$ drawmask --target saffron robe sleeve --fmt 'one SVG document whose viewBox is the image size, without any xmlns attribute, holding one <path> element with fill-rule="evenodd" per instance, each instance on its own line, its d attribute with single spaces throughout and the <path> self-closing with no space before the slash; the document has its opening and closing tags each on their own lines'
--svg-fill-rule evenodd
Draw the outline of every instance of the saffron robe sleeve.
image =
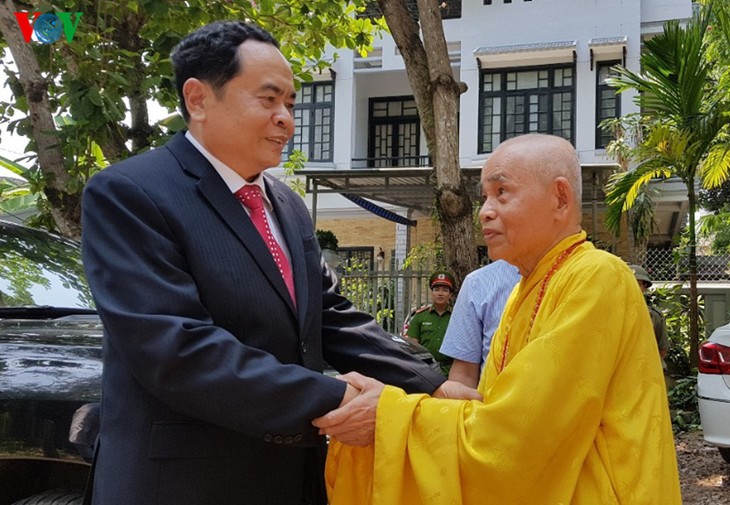
<svg viewBox="0 0 730 505">
<path fill-rule="evenodd" d="M 531 327 L 531 319 L 541 282 L 557 254 L 569 246 L 574 237 L 559 244 L 513 292 L 494 340 L 480 385 L 485 402 L 434 399 L 424 395 L 408 395 L 396 388 L 387 386 L 378 404 L 375 447 L 354 448 L 332 443 L 326 470 L 331 505 L 418 505 L 618 504 L 671 505 L 682 503 L 664 380 L 649 317 L 635 279 L 623 261 L 586 243 L 578 247 L 553 277 Z M 500 372 L 505 347 L 505 367 Z"/>
</svg>

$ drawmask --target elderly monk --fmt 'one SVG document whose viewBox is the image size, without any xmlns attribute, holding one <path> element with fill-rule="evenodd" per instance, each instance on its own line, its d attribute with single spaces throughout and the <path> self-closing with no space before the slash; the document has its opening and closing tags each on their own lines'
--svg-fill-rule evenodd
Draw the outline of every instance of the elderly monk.
<svg viewBox="0 0 730 505">
<path fill-rule="evenodd" d="M 581 170 L 575 149 L 565 139 L 544 135 L 527 135 L 503 142 L 487 160 L 480 176 L 484 201 L 479 216 L 491 259 L 504 259 L 519 268 L 522 278 L 511 295 L 492 345 L 479 386 L 484 402 L 436 399 L 423 395 L 406 395 L 404 391 L 352 373 L 344 378 L 379 400 L 375 417 L 374 446 L 352 447 L 339 443 L 367 444 L 369 435 L 362 411 L 356 423 L 346 421 L 354 416 L 342 407 L 313 422 L 340 442 L 332 443 L 327 468 L 331 505 L 499 504 L 670 505 L 681 503 L 678 473 L 662 368 L 657 359 L 652 326 L 640 290 L 626 263 L 586 241 L 586 233 L 581 230 Z"/>
</svg>

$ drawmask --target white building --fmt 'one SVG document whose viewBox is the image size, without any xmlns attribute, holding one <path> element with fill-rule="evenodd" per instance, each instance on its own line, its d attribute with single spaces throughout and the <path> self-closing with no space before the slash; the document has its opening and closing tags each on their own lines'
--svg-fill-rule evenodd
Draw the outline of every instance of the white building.
<svg viewBox="0 0 730 505">
<path fill-rule="evenodd" d="M 574 143 L 584 167 L 587 185 L 586 212 L 595 225 L 595 208 L 602 203 L 602 192 L 591 202 L 591 181 L 603 183 L 607 168 L 613 165 L 603 149 L 608 140 L 596 127 L 602 119 L 638 111 L 630 93 L 616 94 L 603 81 L 617 62 L 637 72 L 643 39 L 661 31 L 664 20 L 688 19 L 693 8 L 690 0 L 447 0 L 441 4 L 444 30 L 455 78 L 469 86 L 459 102 L 460 164 L 475 182 L 479 169 L 495 146 L 508 137 L 529 132 L 546 132 L 563 136 Z M 431 200 L 427 190 L 428 153 L 402 59 L 392 38 L 387 34 L 375 41 L 375 50 L 365 58 L 348 51 L 340 51 L 332 71 L 316 77 L 315 83 L 303 85 L 297 108 L 297 132 L 291 146 L 304 150 L 309 159 L 305 172 L 316 195 L 307 195 L 320 223 L 331 225 L 334 218 L 371 219 L 373 214 L 359 210 L 341 196 L 326 193 L 328 186 L 365 197 L 411 220 L 428 217 Z M 652 239 L 656 244 L 667 244 L 682 224 L 680 218 L 686 210 L 685 198 L 675 185 L 672 191 L 665 191 L 659 202 L 656 216 L 662 225 L 661 233 Z M 364 233 L 342 240 L 350 227 L 335 226 L 341 246 L 383 248 L 402 258 L 408 246 L 409 232 L 397 231 L 402 240 L 387 244 L 384 239 L 374 242 Z"/>
</svg>

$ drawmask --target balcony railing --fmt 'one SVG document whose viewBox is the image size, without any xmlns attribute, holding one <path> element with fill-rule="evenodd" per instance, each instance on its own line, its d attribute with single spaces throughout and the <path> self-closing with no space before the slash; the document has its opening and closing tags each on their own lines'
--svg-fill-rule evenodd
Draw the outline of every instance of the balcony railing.
<svg viewBox="0 0 730 505">
<path fill-rule="evenodd" d="M 393 157 L 378 157 L 356 158 L 351 159 L 351 168 L 356 169 L 387 168 L 401 168 L 424 167 L 430 167 L 432 163 L 429 155 L 419 155 L 417 156 Z"/>
</svg>

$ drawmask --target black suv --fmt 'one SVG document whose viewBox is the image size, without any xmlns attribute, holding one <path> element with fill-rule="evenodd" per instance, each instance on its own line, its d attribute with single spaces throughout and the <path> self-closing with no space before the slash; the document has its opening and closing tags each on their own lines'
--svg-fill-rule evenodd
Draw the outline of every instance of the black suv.
<svg viewBox="0 0 730 505">
<path fill-rule="evenodd" d="M 98 404 L 101 388 L 101 325 L 94 309 L 91 293 L 83 273 L 79 244 L 56 235 L 0 221 L 0 483 L 0 505 L 17 504 L 29 505 L 80 503 L 81 493 L 87 478 L 95 428 L 98 423 Z M 76 416 L 73 431 L 70 425 Z"/>
<path fill-rule="evenodd" d="M 80 505 L 88 474 L 98 423 L 98 403 L 100 399 L 102 366 L 101 355 L 102 328 L 83 269 L 79 244 L 46 232 L 0 221 L 0 505 Z M 428 350 L 394 335 L 391 337 L 412 353 L 435 367 L 435 363 Z M 330 368 L 324 373 L 335 374 Z"/>
</svg>

